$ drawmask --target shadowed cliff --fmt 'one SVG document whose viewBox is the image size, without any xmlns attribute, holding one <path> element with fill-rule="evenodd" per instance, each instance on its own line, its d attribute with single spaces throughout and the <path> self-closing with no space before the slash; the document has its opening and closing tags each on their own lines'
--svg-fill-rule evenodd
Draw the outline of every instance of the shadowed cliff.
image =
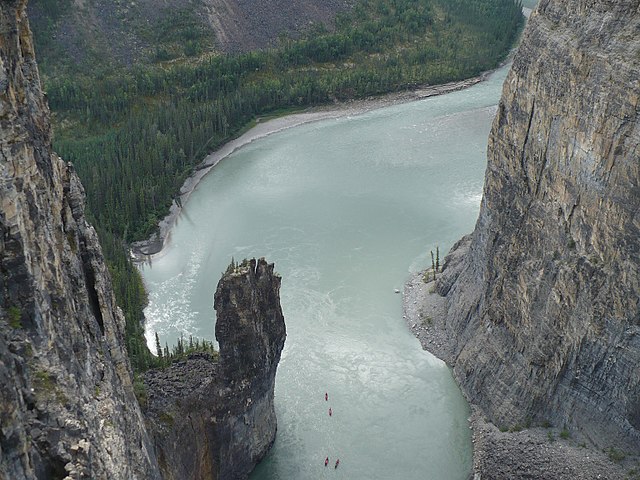
<svg viewBox="0 0 640 480">
<path fill-rule="evenodd" d="M 504 87 L 489 141 L 488 161 L 482 205 L 475 231 L 455 245 L 447 258 L 435 288 L 444 301 L 443 327 L 451 340 L 447 348 L 433 349 L 453 366 L 454 375 L 468 398 L 492 421 L 502 427 L 550 422 L 604 448 L 614 447 L 630 453 L 640 454 L 640 120 L 640 5 L 638 0 L 564 2 L 557 0 L 542 0 L 530 20 Z"/>
<path fill-rule="evenodd" d="M 173 400 L 180 415 L 151 416 L 149 421 L 156 438 L 151 442 L 132 385 L 132 373 L 125 349 L 123 316 L 116 304 L 110 278 L 96 234 L 84 215 L 84 190 L 72 167 L 52 152 L 49 112 L 42 92 L 26 12 L 26 0 L 0 1 L 0 479 L 142 479 L 175 478 L 245 478 L 274 442 L 276 426 L 273 398 L 275 373 L 286 334 L 279 299 L 280 279 L 264 260 L 247 262 L 232 268 L 221 281 L 216 296 L 221 363 L 203 353 L 155 374 L 166 381 L 160 385 L 166 402 Z M 150 412 L 159 403 L 150 382 Z"/>
<path fill-rule="evenodd" d="M 131 383 L 131 374 L 123 339 L 124 320 L 115 302 L 110 279 L 96 234 L 84 217 L 84 190 L 72 168 L 52 152 L 49 112 L 41 89 L 26 12 L 26 0 L 0 1 L 0 427 L 0 478 L 15 479 L 30 478 L 157 478 L 159 474 Z"/>
</svg>

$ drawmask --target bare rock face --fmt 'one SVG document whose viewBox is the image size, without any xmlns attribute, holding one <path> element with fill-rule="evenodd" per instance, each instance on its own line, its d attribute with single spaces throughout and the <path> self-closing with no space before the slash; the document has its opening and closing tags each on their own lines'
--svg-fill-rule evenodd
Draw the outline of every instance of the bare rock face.
<svg viewBox="0 0 640 480">
<path fill-rule="evenodd" d="M 530 20 L 507 80 L 489 141 L 488 166 L 480 215 L 474 233 L 457 244 L 445 261 L 444 270 L 437 282 L 437 292 L 445 298 L 445 330 L 452 340 L 446 358 L 454 367 L 454 374 L 470 401 L 478 405 L 490 420 L 503 427 L 546 421 L 584 437 L 602 448 L 612 447 L 640 454 L 640 162 L 640 5 L 638 0 L 582 0 L 574 2 L 542 0 Z"/>
<path fill-rule="evenodd" d="M 0 479 L 143 479 L 170 478 L 244 478 L 267 452 L 275 437 L 276 423 L 273 402 L 274 377 L 286 334 L 279 299 L 280 279 L 264 260 L 247 262 L 227 273 L 219 285 L 215 303 L 220 315 L 216 333 L 221 349 L 221 362 L 202 354 L 155 375 L 150 372 L 151 424 L 159 454 L 160 467 L 132 386 L 132 374 L 124 346 L 124 318 L 118 308 L 95 230 L 87 223 L 84 213 L 84 190 L 71 166 L 52 153 L 49 114 L 42 92 L 26 13 L 26 0 L 0 1 Z M 152 414 L 169 404 L 159 417 Z M 156 395 L 153 387 L 160 388 L 163 396 Z"/>
<path fill-rule="evenodd" d="M 216 334 L 220 350 L 219 357 L 206 354 L 192 354 L 187 360 L 176 363 L 165 369 L 149 371 L 145 375 L 148 397 L 148 405 L 145 412 L 154 441 L 163 476 L 166 480 L 191 479 L 245 479 L 274 443 L 277 426 L 273 401 L 276 370 L 286 335 L 285 326 L 279 299 L 280 277 L 274 273 L 272 265 L 261 259 L 246 261 L 238 266 L 232 266 L 220 280 L 215 295 L 215 308 L 217 313 Z"/>
<path fill-rule="evenodd" d="M 283 35 L 295 38 L 308 31 L 311 26 L 321 24 L 331 29 L 336 14 L 352 9 L 355 0 L 271 0 L 258 2 L 250 0 L 204 0 L 205 9 L 210 25 L 216 36 L 217 43 L 223 52 L 240 52 L 275 46 L 279 37 Z"/>
<path fill-rule="evenodd" d="M 116 304 L 96 234 L 84 217 L 84 191 L 72 168 L 51 152 L 51 134 L 48 110 L 41 90 L 25 8 L 26 0 L 0 2 L 0 478 L 107 478 L 130 479 L 157 478 L 158 472 L 131 383 L 131 373 L 123 342 L 124 319 Z"/>
</svg>

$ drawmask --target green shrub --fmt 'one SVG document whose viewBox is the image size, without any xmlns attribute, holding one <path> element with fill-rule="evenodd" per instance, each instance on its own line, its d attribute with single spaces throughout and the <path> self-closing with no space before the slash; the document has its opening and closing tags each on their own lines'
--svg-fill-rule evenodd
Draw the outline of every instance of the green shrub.
<svg viewBox="0 0 640 480">
<path fill-rule="evenodd" d="M 134 377 L 133 385 L 134 393 L 137 399 L 140 406 L 144 408 L 148 405 L 148 397 L 145 384 L 141 376 L 137 374 Z"/>
<path fill-rule="evenodd" d="M 615 462 L 620 462 L 626 458 L 626 454 L 624 452 L 613 447 L 610 447 L 606 452 L 611 460 Z"/>
<path fill-rule="evenodd" d="M 159 417 L 160 421 L 169 426 L 173 426 L 174 424 L 174 419 L 172 415 L 166 412 L 160 412 Z"/>
<path fill-rule="evenodd" d="M 68 400 L 60 388 L 58 387 L 56 378 L 52 374 L 45 370 L 35 370 L 31 378 L 33 383 L 36 396 L 42 400 L 49 401 L 53 400 L 61 404 L 65 404 Z"/>
<path fill-rule="evenodd" d="M 21 316 L 22 316 L 20 308 L 15 306 L 11 306 L 8 310 L 9 323 L 12 328 L 17 329 L 22 327 Z"/>
</svg>

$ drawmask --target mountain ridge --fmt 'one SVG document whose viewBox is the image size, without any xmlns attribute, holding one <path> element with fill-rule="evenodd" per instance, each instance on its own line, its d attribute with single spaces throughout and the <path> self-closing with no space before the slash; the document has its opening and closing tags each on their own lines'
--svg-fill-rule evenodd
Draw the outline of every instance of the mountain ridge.
<svg viewBox="0 0 640 480">
<path fill-rule="evenodd" d="M 236 53 L 274 46 L 281 37 L 297 38 L 314 28 L 332 29 L 336 15 L 351 8 L 354 0 L 266 0 L 259 2 L 244 0 L 140 0 L 133 2 L 122 0 L 30 0 L 28 8 L 29 16 L 34 27 L 38 56 L 47 60 L 47 67 L 54 67 L 54 63 L 65 64 L 73 70 L 82 69 L 84 64 L 102 64 L 130 68 L 140 64 L 160 62 L 174 59 L 196 57 L 204 53 Z"/>
</svg>

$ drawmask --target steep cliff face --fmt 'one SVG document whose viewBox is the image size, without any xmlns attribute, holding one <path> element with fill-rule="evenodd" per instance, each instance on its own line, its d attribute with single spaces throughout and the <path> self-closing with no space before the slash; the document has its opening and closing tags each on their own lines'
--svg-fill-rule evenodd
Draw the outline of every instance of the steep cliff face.
<svg viewBox="0 0 640 480">
<path fill-rule="evenodd" d="M 482 207 L 475 231 L 456 245 L 445 261 L 443 273 L 437 282 L 437 292 L 445 298 L 444 328 L 451 341 L 448 351 L 439 352 L 454 366 L 454 374 L 470 401 L 480 406 L 489 419 L 501 426 L 547 421 L 583 435 L 598 445 L 640 453 L 640 5 L 638 0 L 582 0 L 575 2 L 542 0 L 532 16 L 508 77 L 489 140 L 488 162 Z"/>
<path fill-rule="evenodd" d="M 160 372 L 150 372 L 147 379 L 150 393 L 149 423 L 155 436 L 151 443 L 132 387 L 131 372 L 124 346 L 124 318 L 117 307 L 97 236 L 84 217 L 84 190 L 72 168 L 52 152 L 49 113 L 41 90 L 26 13 L 26 0 L 0 2 L 0 386 L 0 479 L 155 479 L 234 478 L 245 478 L 274 442 L 276 426 L 273 395 L 276 368 L 284 342 L 285 328 L 279 301 L 280 279 L 264 260 L 247 262 L 229 271 L 219 284 L 216 299 L 219 320 L 215 331 L 221 348 L 220 361 L 203 353 Z"/>
<path fill-rule="evenodd" d="M 202 354 L 196 354 L 163 370 L 149 371 L 145 377 L 148 395 L 147 416 L 164 479 L 244 479 L 266 454 L 275 439 L 276 421 L 273 401 L 276 370 L 286 335 L 285 326 L 279 299 L 280 277 L 274 273 L 272 265 L 261 259 L 249 261 L 228 270 L 219 282 L 215 295 L 215 308 L 217 313 L 216 334 L 220 349 L 219 357 Z"/>
<path fill-rule="evenodd" d="M 123 318 L 116 305 L 96 234 L 84 217 L 84 191 L 72 168 L 51 152 L 51 135 L 48 110 L 41 90 L 25 8 L 26 0 L 0 2 L 0 385 L 0 477 L 13 479 L 28 478 L 155 478 L 158 473 L 131 383 L 131 377 L 123 341 Z"/>
</svg>

